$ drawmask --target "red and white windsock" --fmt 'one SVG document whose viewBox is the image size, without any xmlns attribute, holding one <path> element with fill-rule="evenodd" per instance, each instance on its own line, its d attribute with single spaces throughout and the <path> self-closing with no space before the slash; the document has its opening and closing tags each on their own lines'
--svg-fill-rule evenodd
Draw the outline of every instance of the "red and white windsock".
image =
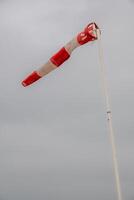
<svg viewBox="0 0 134 200">
<path fill-rule="evenodd" d="M 97 40 L 97 29 L 99 29 L 99 27 L 94 22 L 89 24 L 84 28 L 84 30 L 76 35 L 76 37 L 75 37 L 63 47 L 55 54 L 51 57 L 47 63 L 45 63 L 42 67 L 37 70 L 33 72 L 27 77 L 22 81 L 22 85 L 25 87 L 32 84 L 33 83 L 50 72 L 58 67 L 68 59 L 69 59 L 70 56 L 73 50 L 78 47 L 85 44 L 85 43 L 90 42 L 96 40 Z"/>
</svg>

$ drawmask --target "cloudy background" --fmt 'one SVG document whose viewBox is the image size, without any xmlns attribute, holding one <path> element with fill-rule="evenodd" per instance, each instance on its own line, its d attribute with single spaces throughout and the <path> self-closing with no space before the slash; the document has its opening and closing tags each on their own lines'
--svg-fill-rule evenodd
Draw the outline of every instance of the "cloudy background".
<svg viewBox="0 0 134 200">
<path fill-rule="evenodd" d="M 76 49 L 73 53 L 71 58 L 60 68 L 56 70 L 30 87 L 24 88 L 20 84 L 22 79 L 45 62 L 54 53 L 76 34 L 83 29 L 85 25 L 92 21 L 96 21 L 101 26 L 105 61 L 107 68 L 107 73 L 113 113 L 113 122 L 116 135 L 116 140 L 122 188 L 124 199 L 130 200 L 134 200 L 134 192 L 133 188 L 134 182 L 134 148 L 133 143 L 134 135 L 134 115 L 133 111 L 134 93 L 134 58 L 133 54 L 134 48 L 134 39 L 133 35 L 134 31 L 134 0 L 0 0 L 0 66 L 1 70 L 0 77 L 0 200 L 83 200 L 96 199 L 111 200 L 116 199 L 116 193 L 113 172 L 111 149 L 107 128 L 106 115 L 101 83 L 97 44 L 88 44 Z"/>
</svg>

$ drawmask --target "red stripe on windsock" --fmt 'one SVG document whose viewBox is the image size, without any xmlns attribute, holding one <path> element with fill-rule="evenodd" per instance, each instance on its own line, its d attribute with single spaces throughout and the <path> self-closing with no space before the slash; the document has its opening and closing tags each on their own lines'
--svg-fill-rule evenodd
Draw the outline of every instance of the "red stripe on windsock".
<svg viewBox="0 0 134 200">
<path fill-rule="evenodd" d="M 25 87 L 33 83 L 41 78 L 42 77 L 38 75 L 36 71 L 34 71 L 34 72 L 27 77 L 27 78 L 22 81 L 22 85 Z"/>
<path fill-rule="evenodd" d="M 56 54 L 53 55 L 50 59 L 51 62 L 58 67 L 59 66 L 64 62 L 70 57 L 70 55 L 66 50 L 64 47 L 63 48 L 59 50 Z"/>
<path fill-rule="evenodd" d="M 84 45 L 84 44 L 93 40 L 93 36 L 92 38 L 91 36 L 86 34 L 85 32 L 82 32 L 77 35 L 77 40 L 80 45 Z"/>
<path fill-rule="evenodd" d="M 79 33 L 77 36 L 77 40 L 80 45 L 82 45 L 88 42 L 96 40 L 97 38 L 96 34 L 94 32 L 95 29 L 98 29 L 98 27 L 95 23 L 91 23 L 89 24 L 88 24 L 86 28 L 85 28 L 83 32 Z"/>
</svg>

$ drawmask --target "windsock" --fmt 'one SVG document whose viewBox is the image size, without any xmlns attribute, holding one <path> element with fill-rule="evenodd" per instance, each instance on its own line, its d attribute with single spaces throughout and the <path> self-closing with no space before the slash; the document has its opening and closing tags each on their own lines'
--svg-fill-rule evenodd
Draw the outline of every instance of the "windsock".
<svg viewBox="0 0 134 200">
<path fill-rule="evenodd" d="M 48 62 L 43 65 L 42 67 L 37 70 L 33 72 L 27 77 L 22 81 L 22 85 L 25 87 L 29 85 L 30 85 L 38 80 L 53 70 L 57 68 L 65 62 L 70 56 L 73 50 L 78 47 L 92 41 L 97 40 L 97 29 L 99 29 L 99 28 L 96 23 L 92 22 L 85 27 L 83 31 L 79 33 L 71 40 L 56 53 L 50 58 Z"/>
</svg>

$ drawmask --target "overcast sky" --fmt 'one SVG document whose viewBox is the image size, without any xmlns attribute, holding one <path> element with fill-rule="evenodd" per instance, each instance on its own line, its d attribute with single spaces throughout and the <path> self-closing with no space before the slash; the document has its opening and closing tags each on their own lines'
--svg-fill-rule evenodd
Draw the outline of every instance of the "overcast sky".
<svg viewBox="0 0 134 200">
<path fill-rule="evenodd" d="M 54 53 L 92 21 L 96 21 L 102 30 L 102 38 L 105 62 L 107 68 L 106 72 L 109 86 L 113 115 L 113 122 L 115 131 L 121 181 L 124 200 L 134 200 L 134 176 L 133 172 L 134 166 L 134 115 L 133 111 L 134 93 L 134 58 L 133 54 L 134 48 L 134 40 L 133 36 L 134 30 L 134 0 L 0 0 L 0 65 L 1 69 L 0 78 L 0 200 L 87 200 L 91 199 L 116 200 L 116 194 L 113 171 L 110 141 L 107 129 L 106 114 L 104 100 L 102 91 L 99 60 L 98 55 L 97 43 L 87 44 L 75 50 L 70 59 L 59 68 L 50 74 L 31 86 L 26 88 L 22 87 L 21 82 L 27 75 L 47 61 L 50 57 Z"/>
</svg>

